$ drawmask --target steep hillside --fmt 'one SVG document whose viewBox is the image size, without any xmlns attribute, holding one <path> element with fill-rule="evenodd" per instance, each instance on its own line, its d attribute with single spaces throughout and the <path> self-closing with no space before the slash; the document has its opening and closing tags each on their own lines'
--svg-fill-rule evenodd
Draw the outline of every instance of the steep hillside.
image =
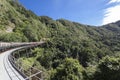
<svg viewBox="0 0 120 80">
<path fill-rule="evenodd" d="M 46 40 L 46 42 L 44 45 L 33 50 L 33 54 L 34 55 L 29 58 L 21 57 L 24 63 L 25 62 L 30 62 L 30 64 L 32 59 L 33 63 L 35 63 L 31 65 L 33 65 L 43 69 L 45 73 L 50 75 L 45 77 L 49 80 L 107 80 L 109 79 L 102 75 L 102 72 L 111 76 L 112 74 L 117 73 L 119 74 L 120 67 L 119 66 L 120 62 L 119 58 L 120 54 L 120 21 L 113 23 L 105 25 L 99 27 L 95 26 L 85 25 L 78 23 L 62 19 L 57 20 L 53 20 L 50 18 L 46 16 L 39 16 L 35 15 L 32 11 L 28 10 L 27 10 L 16 0 L 0 0 L 0 41 L 14 42 L 14 41 L 18 42 L 31 41 L 35 41 Z M 119 80 L 117 76 L 117 79 L 115 74 L 115 78 L 111 79 L 112 80 Z M 111 70 L 111 72 L 110 73 L 106 71 Z M 104 72 L 104 66 L 105 68 L 106 72 Z M 113 68 L 115 70 L 112 72 Z M 65 73 L 65 75 L 63 74 L 61 73 Z"/>
<path fill-rule="evenodd" d="M 0 16 L 0 28 L 1 28 L 0 32 L 2 33 L 1 36 L 1 42 L 2 40 L 4 41 L 38 41 L 42 38 L 40 37 L 45 37 L 48 33 L 46 32 L 46 28 L 44 24 L 43 24 L 39 21 L 39 17 L 35 15 L 32 11 L 27 10 L 18 3 L 17 0 L 0 0 L 0 6 L 1 4 L 0 11 L 1 9 Z M 3 36 L 10 37 L 8 36 L 15 37 L 18 39 L 16 40 L 13 38 L 9 39 L 11 40 L 6 40 L 9 38 L 5 39 L 7 38 L 3 38 L 5 37 Z M 42 33 L 37 33 L 37 32 L 41 32 Z M 32 29 L 33 27 L 34 29 L 34 30 Z M 29 38 L 32 37 L 31 39 Z M 45 32 L 42 32 L 43 31 Z"/>
</svg>

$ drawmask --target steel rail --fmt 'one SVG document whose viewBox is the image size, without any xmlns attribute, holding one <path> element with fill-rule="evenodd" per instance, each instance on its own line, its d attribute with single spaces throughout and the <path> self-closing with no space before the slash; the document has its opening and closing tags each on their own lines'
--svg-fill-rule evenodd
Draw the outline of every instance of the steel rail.
<svg viewBox="0 0 120 80">
<path fill-rule="evenodd" d="M 9 59 L 7 58 L 9 60 L 6 60 L 7 62 L 8 65 L 9 63 L 8 67 L 9 65 L 9 67 L 18 79 L 19 80 L 21 80 L 17 74 L 15 72 L 11 66 L 10 67 L 10 62 Z M 11 76 L 11 78 L 12 78 L 12 77 Z M 9 61 L 9 62 L 8 62 L 8 61 Z"/>
<path fill-rule="evenodd" d="M 5 64 L 5 60 L 6 62 L 5 57 L 7 56 L 4 56 L 4 60 L 3 61 L 4 67 L 10 79 L 11 80 L 12 80 L 12 78 L 9 73 Z"/>
</svg>

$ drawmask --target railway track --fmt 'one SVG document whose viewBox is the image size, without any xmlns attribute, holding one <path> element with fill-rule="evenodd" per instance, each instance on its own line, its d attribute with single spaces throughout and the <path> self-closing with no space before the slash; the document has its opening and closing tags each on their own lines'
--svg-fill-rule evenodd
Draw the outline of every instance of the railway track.
<svg viewBox="0 0 120 80">
<path fill-rule="evenodd" d="M 0 80 L 22 80 L 29 80 L 29 77 L 30 76 L 26 76 L 26 78 L 26 79 L 25 78 L 25 76 L 24 78 L 22 74 L 21 76 L 22 73 L 21 72 L 17 70 L 18 69 L 13 66 L 14 64 L 11 63 L 11 61 L 10 57 L 11 59 L 10 55 L 14 52 L 21 49 L 26 48 L 37 46 L 45 42 L 33 42 L 35 43 L 31 42 L 33 43 L 23 43 L 25 44 L 21 43 L 22 44 L 18 43 L 20 44 L 16 43 L 11 43 L 13 44 L 10 43 L 0 43 L 0 47 L 0 51 L 4 51 L 6 52 L 2 52 L 0 55 L 0 66 L 1 64 L 0 69 Z M 32 77 L 36 75 L 36 74 L 32 75 L 30 77 Z M 41 79 L 36 79 L 39 80 L 43 80 Z M 1 45 L 2 44 L 2 47 Z"/>
</svg>

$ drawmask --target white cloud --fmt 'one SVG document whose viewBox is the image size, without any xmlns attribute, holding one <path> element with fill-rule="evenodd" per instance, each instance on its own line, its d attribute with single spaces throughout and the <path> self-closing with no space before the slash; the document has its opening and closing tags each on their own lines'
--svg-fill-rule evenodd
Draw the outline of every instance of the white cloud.
<svg viewBox="0 0 120 80">
<path fill-rule="evenodd" d="M 108 4 L 115 3 L 116 3 L 120 2 L 120 0 L 110 0 Z"/>
<path fill-rule="evenodd" d="M 103 24 L 107 24 L 113 22 L 120 20 L 120 5 L 116 5 L 118 6 L 111 7 L 105 10 L 105 16 L 104 14 Z"/>
<path fill-rule="evenodd" d="M 109 0 L 111 1 L 107 4 L 112 4 L 116 3 L 116 5 L 114 6 L 108 7 L 110 8 L 105 9 L 104 13 L 104 17 L 102 23 L 103 25 L 106 24 L 118 21 L 119 19 L 120 21 L 120 0 Z"/>
</svg>

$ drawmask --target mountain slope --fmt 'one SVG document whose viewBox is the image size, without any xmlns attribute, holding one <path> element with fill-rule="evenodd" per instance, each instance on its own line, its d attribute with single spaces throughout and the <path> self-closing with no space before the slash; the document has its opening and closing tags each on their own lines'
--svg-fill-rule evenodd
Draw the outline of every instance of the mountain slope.
<svg viewBox="0 0 120 80">
<path fill-rule="evenodd" d="M 82 70 L 83 71 L 88 73 L 84 73 L 87 77 L 88 78 L 83 80 L 95 80 L 93 79 L 87 79 L 92 76 L 96 73 L 92 72 L 93 71 L 97 70 L 95 66 L 101 66 L 105 61 L 105 60 L 109 60 L 111 62 L 111 58 L 108 57 L 104 59 L 103 58 L 103 62 L 100 63 L 101 65 L 98 64 L 102 59 L 102 58 L 107 56 L 118 57 L 120 52 L 120 21 L 98 27 L 95 26 L 85 25 L 78 23 L 62 19 L 57 20 L 53 20 L 50 18 L 46 16 L 39 16 L 35 15 L 32 11 L 28 10 L 25 9 L 21 4 L 16 1 L 18 0 L 0 0 L 0 41 L 14 42 L 35 41 L 46 40 L 46 43 L 42 46 L 33 50 L 33 54 L 30 58 L 20 57 L 24 60 L 28 62 L 31 60 L 35 61 L 33 65 L 35 65 L 40 68 L 44 68 L 49 75 L 52 76 L 50 80 L 58 78 L 56 77 L 61 77 L 65 75 L 59 75 L 60 73 L 65 71 L 66 75 L 73 76 L 74 74 L 76 77 L 76 79 L 71 78 L 73 79 L 71 80 L 78 80 L 82 79 L 82 77 L 77 77 L 80 76 L 83 74 Z M 68 72 L 64 70 L 65 66 L 69 70 L 70 74 L 66 73 Z M 72 68 L 70 69 L 67 66 L 68 66 L 68 62 Z M 117 61 L 119 59 L 114 59 L 112 58 L 113 61 Z M 75 72 L 76 69 L 79 71 Z M 72 69 L 74 70 L 72 72 L 71 69 Z M 75 73 L 78 72 L 79 75 L 76 74 L 78 73 Z M 65 80 L 67 79 L 63 77 Z M 103 79 L 99 78 L 102 80 L 105 80 Z M 90 70 L 87 69 L 91 68 L 90 69 Z M 60 80 L 60 79 L 56 79 L 58 80 Z M 80 68 L 81 70 L 78 69 Z"/>
<path fill-rule="evenodd" d="M 50 18 L 46 16 L 43 16 L 39 17 L 36 15 L 31 11 L 25 9 L 21 4 L 16 1 L 18 0 L 0 0 L 1 1 L 1 5 L 0 9 L 2 10 L 0 13 L 1 14 L 0 19 L 0 24 L 1 28 L 0 32 L 1 32 L 0 36 L 0 40 L 3 41 L 40 41 L 41 39 L 45 39 L 56 44 L 53 45 L 56 47 L 62 47 L 61 50 L 66 50 L 64 47 L 64 45 L 68 47 L 74 46 L 80 46 L 82 43 L 83 47 L 87 47 L 85 46 L 89 47 L 91 46 L 94 48 L 98 49 L 99 52 L 100 50 L 101 52 L 102 48 L 107 50 L 104 51 L 108 52 L 107 51 L 111 53 L 112 52 L 119 51 L 119 39 L 120 28 L 119 21 L 115 23 L 113 23 L 99 27 L 92 26 L 80 24 L 75 22 L 67 21 L 69 20 L 60 19 L 55 21 Z M 58 44 L 59 43 L 61 44 Z"/>
</svg>

